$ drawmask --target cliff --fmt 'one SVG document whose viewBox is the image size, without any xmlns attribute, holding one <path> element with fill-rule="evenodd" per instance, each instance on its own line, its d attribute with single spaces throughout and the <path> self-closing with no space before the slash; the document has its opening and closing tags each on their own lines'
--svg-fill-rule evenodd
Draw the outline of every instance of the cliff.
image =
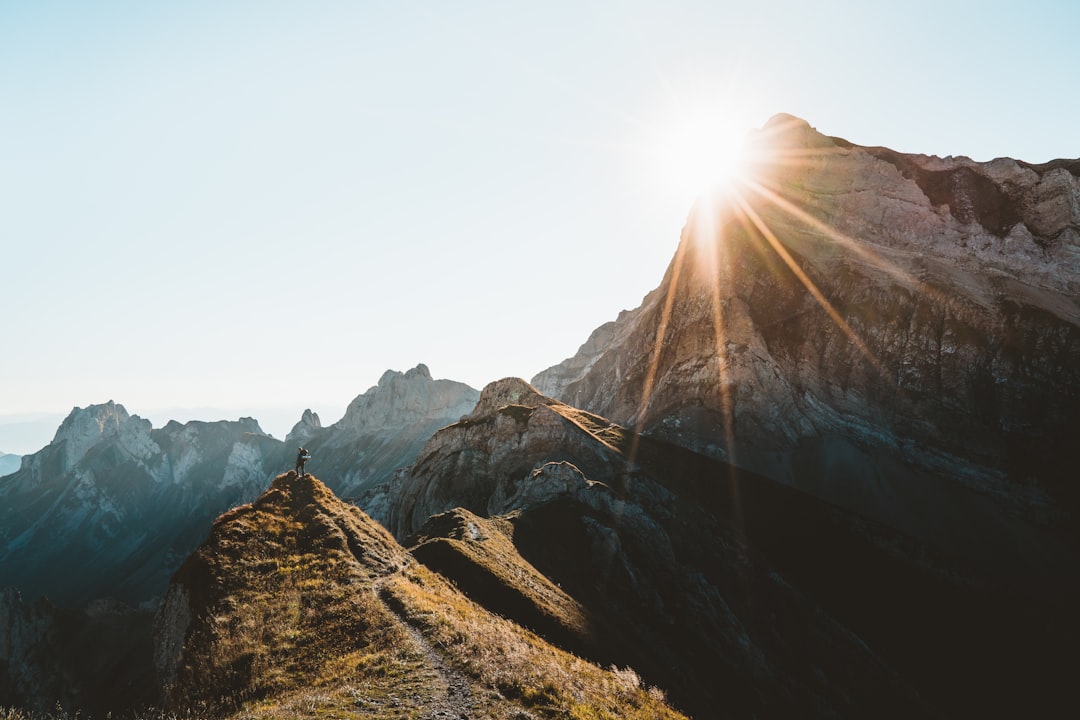
<svg viewBox="0 0 1080 720">
<path fill-rule="evenodd" d="M 1003 158 L 987 163 L 898 153 L 825 136 L 795 117 L 777 116 L 755 137 L 756 161 L 726 196 L 703 198 L 693 210 L 663 281 L 642 303 L 590 338 L 576 355 L 534 379 L 551 396 L 639 430 L 756 471 L 887 524 L 984 569 L 1075 581 L 1077 494 L 1071 448 L 1080 424 L 1080 160 L 1035 165 Z"/>
</svg>

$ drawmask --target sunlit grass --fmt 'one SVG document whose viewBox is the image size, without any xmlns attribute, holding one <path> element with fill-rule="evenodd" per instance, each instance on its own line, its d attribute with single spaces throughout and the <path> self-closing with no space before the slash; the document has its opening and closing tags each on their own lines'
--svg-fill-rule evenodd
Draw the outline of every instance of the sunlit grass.
<svg viewBox="0 0 1080 720">
<path fill-rule="evenodd" d="M 610 672 L 563 651 L 515 623 L 492 614 L 435 573 L 416 562 L 386 532 L 355 507 L 344 505 L 316 483 L 279 482 L 256 503 L 232 511 L 217 522 L 209 545 L 200 550 L 193 566 L 178 573 L 198 592 L 208 592 L 204 614 L 189 636 L 168 707 L 196 717 L 263 718 L 422 718 L 438 710 L 481 720 L 501 718 L 682 718 L 665 704 L 661 691 L 644 689 L 631 671 Z M 509 576 L 528 568 L 508 562 L 510 542 L 490 526 L 494 541 L 482 552 L 458 548 L 497 580 L 530 593 L 537 608 L 584 633 L 582 611 L 540 576 Z M 205 562 L 205 575 L 195 571 Z"/>
<path fill-rule="evenodd" d="M 488 613 L 464 596 L 453 591 L 442 578 L 423 567 L 417 567 L 411 573 L 395 576 L 385 584 L 386 595 L 406 620 L 419 628 L 432 643 L 445 651 L 449 659 L 482 687 L 545 717 L 600 718 L 639 720 L 684 717 L 663 704 L 662 693 L 643 687 L 637 675 L 628 669 L 620 672 L 604 669 L 556 648 L 514 623 Z"/>
</svg>

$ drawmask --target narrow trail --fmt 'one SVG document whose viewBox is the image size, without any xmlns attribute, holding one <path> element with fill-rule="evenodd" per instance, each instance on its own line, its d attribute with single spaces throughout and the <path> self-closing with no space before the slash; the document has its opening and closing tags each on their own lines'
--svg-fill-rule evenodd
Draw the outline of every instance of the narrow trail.
<svg viewBox="0 0 1080 720">
<path fill-rule="evenodd" d="M 421 720 L 468 720 L 473 717 L 473 700 L 468 678 L 460 671 L 450 665 L 417 628 L 412 625 L 383 588 L 379 586 L 378 595 L 385 605 L 400 621 L 422 652 L 428 663 L 445 686 L 445 693 L 433 698 L 423 706 Z"/>
</svg>

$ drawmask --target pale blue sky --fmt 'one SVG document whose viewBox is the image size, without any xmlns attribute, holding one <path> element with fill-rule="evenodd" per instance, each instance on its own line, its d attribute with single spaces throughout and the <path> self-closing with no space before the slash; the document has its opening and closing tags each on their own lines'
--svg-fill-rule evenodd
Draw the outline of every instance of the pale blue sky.
<svg viewBox="0 0 1080 720">
<path fill-rule="evenodd" d="M 694 194 L 674 181 L 656 151 L 678 112 L 748 129 L 780 111 L 799 115 L 827 134 L 910 152 L 1044 160 L 1080 156 L 1079 12 L 1075 2 L 827 2 L 265 2 L 0 2 L 0 255 L 6 267 L 0 293 L 6 337 L 0 360 L 0 451 L 30 452 L 49 440 L 4 442 L 4 418 L 114 400 L 161 425 L 163 408 L 222 408 L 227 417 L 250 413 L 280 438 L 289 418 L 312 406 L 329 423 L 388 368 L 404 370 L 424 361 L 434 374 L 480 386 L 506 375 L 529 376 L 575 352 L 593 328 L 636 304 L 660 281 Z"/>
</svg>

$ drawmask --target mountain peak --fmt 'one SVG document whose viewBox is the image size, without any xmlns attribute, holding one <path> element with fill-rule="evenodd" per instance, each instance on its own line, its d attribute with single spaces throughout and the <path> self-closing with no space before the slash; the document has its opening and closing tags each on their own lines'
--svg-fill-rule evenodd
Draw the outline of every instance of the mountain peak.
<svg viewBox="0 0 1080 720">
<path fill-rule="evenodd" d="M 417 366 L 403 373 L 399 371 L 391 369 L 386 370 L 380 378 L 376 387 L 385 387 L 391 385 L 396 381 L 400 379 L 405 379 L 420 378 L 428 380 L 432 380 L 432 376 L 428 367 L 420 362 Z"/>
<path fill-rule="evenodd" d="M 406 372 L 404 377 L 408 378 L 417 376 L 431 380 L 432 378 L 429 368 L 424 363 L 419 363 L 416 367 Z"/>
<path fill-rule="evenodd" d="M 799 117 L 789 114 L 780 112 L 775 114 L 767 120 L 762 129 L 770 129 L 775 130 L 789 128 L 799 128 L 810 129 L 811 127 L 807 121 Z"/>
<path fill-rule="evenodd" d="M 60 425 L 51 444 L 57 446 L 63 443 L 62 467 L 64 472 L 79 462 L 92 447 L 104 439 L 130 435 L 147 436 L 141 440 L 149 440 L 150 422 L 137 416 L 131 416 L 122 405 L 110 400 L 103 404 L 91 405 L 85 408 L 75 407 Z M 138 446 L 146 444 L 141 441 L 127 444 Z"/>
<path fill-rule="evenodd" d="M 303 442 L 310 438 L 314 433 L 322 428 L 321 421 L 318 415 L 309 408 L 304 411 L 301 418 L 287 435 L 285 439 L 286 443 L 299 442 Z"/>
<path fill-rule="evenodd" d="M 422 363 L 404 373 L 387 369 L 376 386 L 354 399 L 349 405 L 342 420 L 334 426 L 338 429 L 363 432 L 410 425 L 427 419 L 451 417 L 455 420 L 470 411 L 478 395 L 477 391 L 465 384 L 445 379 L 434 380 L 427 366 Z"/>
<path fill-rule="evenodd" d="M 517 405 L 535 408 L 540 405 L 549 404 L 556 402 L 542 395 L 528 382 L 518 377 L 507 377 L 488 384 L 481 392 L 479 400 L 469 417 L 474 419 L 488 415 L 508 405 Z"/>
</svg>

